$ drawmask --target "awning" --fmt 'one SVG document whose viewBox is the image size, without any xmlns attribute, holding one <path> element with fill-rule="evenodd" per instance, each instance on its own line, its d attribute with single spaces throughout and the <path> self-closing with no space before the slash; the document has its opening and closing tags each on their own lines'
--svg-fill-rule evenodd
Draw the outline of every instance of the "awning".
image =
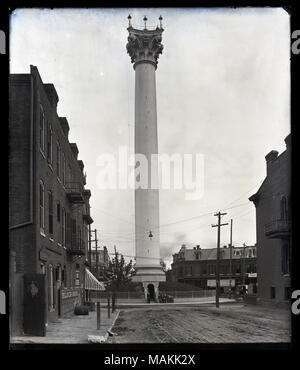
<svg viewBox="0 0 300 370">
<path fill-rule="evenodd" d="M 85 269 L 85 289 L 90 290 L 105 290 L 105 287 L 103 283 L 98 281 L 96 277 L 87 269 Z"/>
</svg>

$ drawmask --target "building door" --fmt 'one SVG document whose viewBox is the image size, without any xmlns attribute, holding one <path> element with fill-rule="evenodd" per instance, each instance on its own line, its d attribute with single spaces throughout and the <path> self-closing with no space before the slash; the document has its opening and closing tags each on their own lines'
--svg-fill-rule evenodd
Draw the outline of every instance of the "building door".
<svg viewBox="0 0 300 370">
<path fill-rule="evenodd" d="M 37 336 L 45 336 L 46 332 L 45 321 L 46 323 L 45 306 L 46 297 L 45 294 L 45 275 L 43 274 L 29 273 L 24 275 L 24 302 L 23 321 L 23 325 L 24 333 Z"/>
<path fill-rule="evenodd" d="M 155 300 L 155 292 L 154 285 L 152 284 L 148 284 L 148 286 L 147 287 L 150 298 L 150 300 L 156 301 Z"/>
</svg>

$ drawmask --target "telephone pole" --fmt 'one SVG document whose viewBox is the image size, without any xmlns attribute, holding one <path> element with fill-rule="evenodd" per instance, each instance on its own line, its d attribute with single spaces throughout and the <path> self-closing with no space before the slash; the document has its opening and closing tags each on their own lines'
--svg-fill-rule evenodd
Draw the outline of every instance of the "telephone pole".
<svg viewBox="0 0 300 370">
<path fill-rule="evenodd" d="M 98 280 L 98 242 L 97 233 L 97 229 L 94 229 L 89 231 L 90 235 L 90 247 L 92 252 L 91 243 L 94 242 L 95 242 L 95 249 L 94 249 L 96 253 L 96 269 L 95 267 L 96 273 L 96 277 Z M 94 239 L 92 240 L 91 234 L 93 233 L 94 235 Z M 93 272 L 94 274 L 94 271 Z"/>
<path fill-rule="evenodd" d="M 89 237 L 88 240 L 88 259 L 90 270 L 92 270 L 91 259 L 91 226 L 89 223 L 88 228 Z"/>
<path fill-rule="evenodd" d="M 228 214 L 219 212 L 215 214 L 213 215 L 217 217 L 218 217 L 218 224 L 212 225 L 212 227 L 218 227 L 217 240 L 217 256 L 216 275 L 216 308 L 219 308 L 219 304 L 220 286 L 220 274 L 219 270 L 220 252 L 220 236 L 221 226 L 229 225 L 226 223 L 221 224 L 221 218 L 222 216 Z"/>
<path fill-rule="evenodd" d="M 96 254 L 96 274 L 97 280 L 99 276 L 98 269 L 98 244 L 97 233 L 97 229 L 94 230 L 95 234 L 95 238 Z"/>
</svg>

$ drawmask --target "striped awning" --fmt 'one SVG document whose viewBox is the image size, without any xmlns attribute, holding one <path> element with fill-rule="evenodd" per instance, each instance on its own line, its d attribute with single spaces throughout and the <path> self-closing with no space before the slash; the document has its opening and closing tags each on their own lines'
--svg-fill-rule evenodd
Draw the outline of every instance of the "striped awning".
<svg viewBox="0 0 300 370">
<path fill-rule="evenodd" d="M 87 269 L 85 269 L 85 289 L 90 290 L 105 290 L 105 287 L 103 283 L 98 281 L 96 277 Z"/>
</svg>

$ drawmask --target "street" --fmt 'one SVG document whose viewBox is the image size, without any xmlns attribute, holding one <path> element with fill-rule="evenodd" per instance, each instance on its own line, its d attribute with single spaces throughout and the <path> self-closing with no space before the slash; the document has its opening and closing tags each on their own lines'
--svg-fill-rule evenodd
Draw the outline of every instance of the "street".
<svg viewBox="0 0 300 370">
<path fill-rule="evenodd" d="M 161 307 L 130 309 L 121 310 L 120 314 L 112 331 L 118 335 L 110 338 L 106 343 L 221 343 L 290 342 L 290 311 L 276 308 L 268 308 L 256 306 L 246 306 L 242 304 L 226 304 L 217 309 L 214 307 L 186 307 L 174 308 L 169 306 Z"/>
</svg>

